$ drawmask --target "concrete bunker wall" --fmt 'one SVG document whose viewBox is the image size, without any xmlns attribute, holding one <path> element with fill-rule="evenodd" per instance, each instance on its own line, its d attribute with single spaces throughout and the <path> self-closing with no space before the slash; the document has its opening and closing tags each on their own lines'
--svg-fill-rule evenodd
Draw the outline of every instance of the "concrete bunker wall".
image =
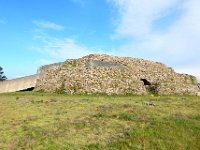
<svg viewBox="0 0 200 150">
<path fill-rule="evenodd" d="M 24 77 L 11 80 L 4 81 L 0 82 L 0 93 L 13 92 L 29 89 L 34 88 L 36 84 L 37 78 L 39 76 L 35 75 L 31 75 L 33 76 L 28 76 Z"/>
<path fill-rule="evenodd" d="M 123 68 L 124 66 L 124 65 L 118 62 L 110 62 L 106 61 L 94 60 L 89 60 L 85 63 L 85 67 L 89 69 L 92 69 L 96 67 L 116 67 Z"/>
<path fill-rule="evenodd" d="M 56 63 L 52 64 L 43 66 L 38 69 L 37 74 L 29 76 L 18 78 L 12 80 L 8 80 L 0 82 L 0 93 L 12 92 L 21 91 L 26 91 L 33 90 L 35 87 L 38 79 L 42 80 L 43 79 L 43 75 L 45 74 L 47 70 L 53 70 L 57 69 L 62 66 L 63 63 Z"/>
</svg>

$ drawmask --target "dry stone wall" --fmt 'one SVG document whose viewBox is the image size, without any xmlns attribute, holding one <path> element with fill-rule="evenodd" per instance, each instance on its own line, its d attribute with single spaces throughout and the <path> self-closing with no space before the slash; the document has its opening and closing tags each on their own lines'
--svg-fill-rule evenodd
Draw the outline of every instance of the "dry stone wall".
<svg viewBox="0 0 200 150">
<path fill-rule="evenodd" d="M 49 70 L 55 70 L 59 68 L 63 65 L 62 61 L 61 63 L 56 63 L 48 65 L 41 66 L 37 71 L 37 75 L 38 74 L 40 79 L 43 79 L 43 75 Z"/>
<path fill-rule="evenodd" d="M 138 95 L 146 94 L 150 91 L 151 92 L 155 92 L 159 94 L 190 94 L 195 95 L 198 93 L 199 89 L 197 85 L 197 81 L 195 77 L 190 75 L 176 73 L 173 69 L 168 67 L 163 64 L 146 60 L 134 58 L 122 57 L 118 57 L 106 55 L 98 55 L 92 54 L 79 59 L 75 59 L 67 60 L 63 63 L 55 64 L 48 67 L 41 67 L 38 72 L 39 78 L 38 78 L 35 90 L 43 90 L 49 92 L 54 92 L 59 90 L 63 90 L 67 93 L 104 93 L 111 94 L 115 93 L 118 94 L 127 93 L 140 94 Z M 149 85 L 145 85 L 144 80 L 148 81 Z"/>
</svg>

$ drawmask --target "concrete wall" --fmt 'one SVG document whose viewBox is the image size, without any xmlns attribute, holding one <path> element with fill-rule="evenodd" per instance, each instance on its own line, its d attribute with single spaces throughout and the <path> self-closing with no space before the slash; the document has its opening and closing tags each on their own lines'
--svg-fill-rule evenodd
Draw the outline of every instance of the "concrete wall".
<svg viewBox="0 0 200 150">
<path fill-rule="evenodd" d="M 115 62 L 100 61 L 98 60 L 90 60 L 86 62 L 85 67 L 91 69 L 98 67 L 117 67 L 122 68 L 125 66 L 123 64 Z"/>
<path fill-rule="evenodd" d="M 11 80 L 4 81 L 0 82 L 0 93 L 10 92 L 14 92 L 24 90 L 26 89 L 35 87 L 37 78 L 39 76 L 35 75 L 31 75 L 33 76 L 28 76 L 24 77 Z"/>
<path fill-rule="evenodd" d="M 12 80 L 8 80 L 0 82 L 0 93 L 13 92 L 24 90 L 31 88 L 34 88 L 36 85 L 37 79 L 41 79 L 42 81 L 43 75 L 48 70 L 52 70 L 57 69 L 63 65 L 62 61 L 61 63 L 56 63 L 48 65 L 42 66 L 38 69 L 37 74 L 29 76 L 18 78 Z"/>
</svg>

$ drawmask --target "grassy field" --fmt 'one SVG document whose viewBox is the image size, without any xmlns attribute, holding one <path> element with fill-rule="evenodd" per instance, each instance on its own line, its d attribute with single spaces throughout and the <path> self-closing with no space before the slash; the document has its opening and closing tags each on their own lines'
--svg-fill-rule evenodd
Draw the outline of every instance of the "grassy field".
<svg viewBox="0 0 200 150">
<path fill-rule="evenodd" d="M 200 150 L 200 97 L 184 96 L 111 96 L 105 96 L 91 95 L 91 96 L 51 94 L 27 92 L 22 93 L 0 94 L 0 149 L 46 149 L 51 150 L 59 149 L 95 150 L 99 149 L 112 150 L 140 149 L 153 150 L 185 150 Z"/>
</svg>

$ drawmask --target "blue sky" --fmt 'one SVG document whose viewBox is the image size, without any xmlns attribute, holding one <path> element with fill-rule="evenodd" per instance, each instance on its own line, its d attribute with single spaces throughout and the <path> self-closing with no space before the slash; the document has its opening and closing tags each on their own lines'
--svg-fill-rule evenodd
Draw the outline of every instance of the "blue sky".
<svg viewBox="0 0 200 150">
<path fill-rule="evenodd" d="M 71 58 L 78 58 L 91 53 L 104 53 L 119 56 L 137 57 L 162 62 L 173 68 L 178 72 L 192 74 L 196 76 L 200 79 L 200 24 L 200 0 L 194 0 L 187 1 L 183 0 L 119 0 L 27 0 L 22 0 L 18 1 L 12 0 L 0 0 L 0 49 L 1 53 L 0 58 L 0 64 L 4 69 L 5 75 L 10 79 L 26 75 L 34 74 L 39 66 L 46 64 L 62 61 Z"/>
</svg>

